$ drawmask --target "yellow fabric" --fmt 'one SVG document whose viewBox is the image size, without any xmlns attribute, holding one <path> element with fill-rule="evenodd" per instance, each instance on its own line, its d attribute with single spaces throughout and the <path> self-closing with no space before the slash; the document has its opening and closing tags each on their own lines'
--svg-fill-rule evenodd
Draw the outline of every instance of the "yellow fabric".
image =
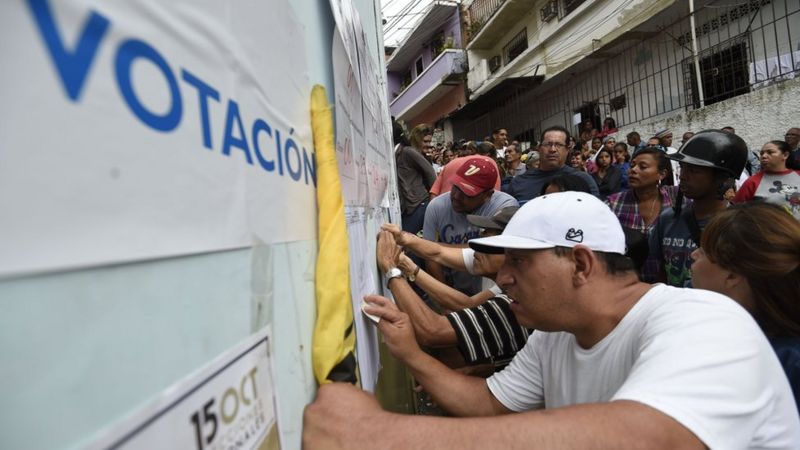
<svg viewBox="0 0 800 450">
<path fill-rule="evenodd" d="M 354 350 L 355 338 L 351 301 L 348 242 L 341 185 L 335 152 L 332 109 L 328 102 L 324 86 L 317 85 L 312 88 L 311 111 L 313 136 L 317 169 L 318 243 L 319 250 L 316 265 L 316 281 L 315 285 L 317 314 L 313 339 L 312 361 L 315 377 L 320 385 L 330 382 L 329 377 L 332 369 L 349 356 L 351 359 Z"/>
</svg>

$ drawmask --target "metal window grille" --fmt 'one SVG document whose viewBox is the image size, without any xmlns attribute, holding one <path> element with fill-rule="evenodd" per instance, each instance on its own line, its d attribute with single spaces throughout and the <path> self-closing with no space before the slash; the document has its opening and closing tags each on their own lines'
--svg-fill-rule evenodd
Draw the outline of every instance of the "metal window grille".
<svg viewBox="0 0 800 450">
<path fill-rule="evenodd" d="M 748 77 L 748 48 L 749 37 L 744 34 L 703 51 L 698 54 L 705 106 L 716 103 L 751 91 Z M 694 60 L 691 56 L 683 61 L 684 83 L 686 95 L 686 104 L 696 108 L 701 107 Z"/>
<path fill-rule="evenodd" d="M 568 15 L 576 9 L 586 1 L 587 0 L 564 0 L 563 2 L 563 6 L 564 16 Z"/>
<path fill-rule="evenodd" d="M 517 35 L 512 38 L 506 46 L 504 46 L 503 51 L 504 64 L 507 64 L 512 61 L 528 48 L 528 45 L 526 28 L 523 28 Z"/>
</svg>

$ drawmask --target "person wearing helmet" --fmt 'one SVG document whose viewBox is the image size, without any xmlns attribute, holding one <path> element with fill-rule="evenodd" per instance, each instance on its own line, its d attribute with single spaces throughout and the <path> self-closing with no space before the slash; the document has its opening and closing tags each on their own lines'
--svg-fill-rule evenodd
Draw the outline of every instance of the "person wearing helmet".
<svg viewBox="0 0 800 450">
<path fill-rule="evenodd" d="M 728 201 L 723 198 L 726 182 L 731 178 L 736 178 L 741 174 L 747 160 L 747 145 L 739 136 L 719 130 L 705 130 L 697 133 L 684 144 L 677 153 L 666 156 L 680 163 L 680 189 L 674 206 L 663 211 L 649 238 L 651 264 L 656 267 L 657 279 L 647 281 L 660 281 L 676 287 L 691 287 L 691 253 L 698 247 L 702 231 L 708 221 L 717 213 L 728 208 Z M 690 199 L 691 203 L 684 205 L 684 197 Z"/>
</svg>

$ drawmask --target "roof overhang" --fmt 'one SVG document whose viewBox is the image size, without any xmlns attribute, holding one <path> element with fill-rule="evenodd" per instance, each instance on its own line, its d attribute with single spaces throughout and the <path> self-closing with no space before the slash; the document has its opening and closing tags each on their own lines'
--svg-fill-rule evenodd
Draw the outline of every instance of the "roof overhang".
<svg viewBox="0 0 800 450">
<path fill-rule="evenodd" d="M 451 115 L 456 117 L 472 119 L 481 115 L 487 111 L 505 103 L 508 98 L 516 94 L 521 94 L 537 87 L 544 81 L 545 76 L 541 75 L 528 76 L 511 78 L 506 78 L 484 93 L 474 101 L 469 102 L 463 107 Z"/>
</svg>

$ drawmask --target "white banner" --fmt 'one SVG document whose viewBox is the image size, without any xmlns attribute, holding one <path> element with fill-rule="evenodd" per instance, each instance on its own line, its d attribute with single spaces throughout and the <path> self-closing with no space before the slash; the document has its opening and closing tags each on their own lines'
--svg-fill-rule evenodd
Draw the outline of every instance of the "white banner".
<svg viewBox="0 0 800 450">
<path fill-rule="evenodd" d="M 270 328 L 266 327 L 216 359 L 206 367 L 169 388 L 154 402 L 133 415 L 122 423 L 111 427 L 95 441 L 87 445 L 86 449 L 198 449 L 249 449 L 278 450 L 279 442 L 275 410 L 274 389 L 269 350 L 271 336 Z"/>
<path fill-rule="evenodd" d="M 225 3 L 213 0 L 112 2 L 97 0 L 10 0 L 0 2 L 0 56 L 3 62 L 0 81 L 0 275 L 13 275 L 245 247 L 257 242 L 278 242 L 313 239 L 316 235 L 315 180 L 316 174 L 309 120 L 309 84 L 305 67 L 303 34 L 286 0 L 239 0 Z"/>
</svg>

